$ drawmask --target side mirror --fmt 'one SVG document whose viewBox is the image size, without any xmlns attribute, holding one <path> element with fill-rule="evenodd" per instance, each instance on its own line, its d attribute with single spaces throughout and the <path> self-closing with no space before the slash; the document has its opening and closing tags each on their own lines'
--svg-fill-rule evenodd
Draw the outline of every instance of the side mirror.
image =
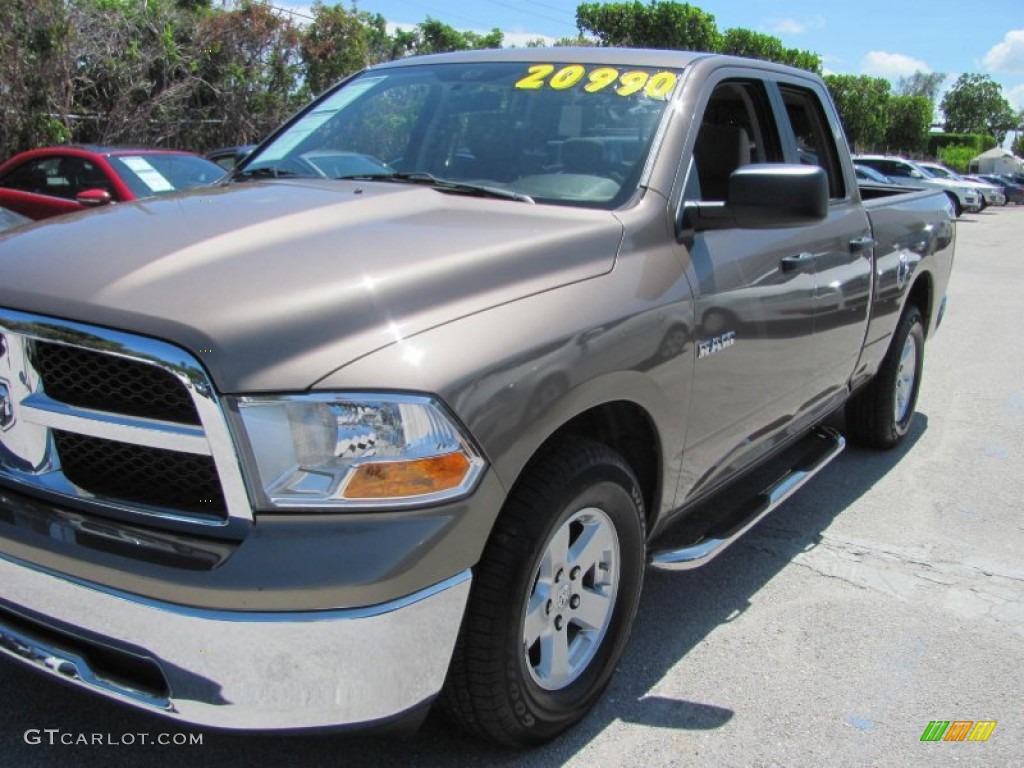
<svg viewBox="0 0 1024 768">
<path fill-rule="evenodd" d="M 908 177 L 915 179 L 921 179 L 925 178 L 924 174 L 919 171 L 915 170 L 911 170 Z"/>
<path fill-rule="evenodd" d="M 821 167 L 793 164 L 751 164 L 739 168 L 730 175 L 726 203 L 693 203 L 686 206 L 687 225 L 697 230 L 729 228 L 758 229 L 771 229 L 808 225 L 824 220 L 828 215 L 829 194 L 828 181 L 825 171 Z"/>
<path fill-rule="evenodd" d="M 76 201 L 82 205 L 88 208 L 105 206 L 112 202 L 112 197 L 108 191 L 99 188 L 84 190 L 76 195 Z"/>
</svg>

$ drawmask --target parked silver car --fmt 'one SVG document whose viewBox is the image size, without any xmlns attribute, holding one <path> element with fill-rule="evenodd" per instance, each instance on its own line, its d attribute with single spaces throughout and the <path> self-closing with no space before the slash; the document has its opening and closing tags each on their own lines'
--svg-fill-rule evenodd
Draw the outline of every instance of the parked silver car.
<svg viewBox="0 0 1024 768">
<path fill-rule="evenodd" d="M 959 217 L 964 210 L 977 211 L 983 207 L 983 197 L 974 185 L 938 177 L 917 163 L 902 157 L 874 155 L 860 155 L 853 158 L 856 164 L 865 165 L 873 168 L 901 184 L 923 189 L 939 187 L 945 190 L 954 206 L 955 215 Z"/>
<path fill-rule="evenodd" d="M 922 162 L 918 164 L 936 177 L 949 180 L 953 182 L 974 185 L 982 195 L 983 208 L 987 205 L 993 205 L 1004 206 L 1007 201 L 1002 188 L 990 183 L 964 177 L 952 170 L 938 163 Z"/>
</svg>

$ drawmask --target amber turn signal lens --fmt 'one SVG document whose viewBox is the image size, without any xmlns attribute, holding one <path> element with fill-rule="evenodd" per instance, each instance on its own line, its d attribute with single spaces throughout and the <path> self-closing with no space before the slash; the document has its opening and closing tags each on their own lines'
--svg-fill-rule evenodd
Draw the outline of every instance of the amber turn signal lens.
<svg viewBox="0 0 1024 768">
<path fill-rule="evenodd" d="M 372 499 L 403 498 L 426 495 L 458 487 L 470 470 L 470 462 L 463 453 L 459 451 L 436 457 L 406 461 L 367 463 L 356 468 L 342 495 L 346 499 Z"/>
</svg>

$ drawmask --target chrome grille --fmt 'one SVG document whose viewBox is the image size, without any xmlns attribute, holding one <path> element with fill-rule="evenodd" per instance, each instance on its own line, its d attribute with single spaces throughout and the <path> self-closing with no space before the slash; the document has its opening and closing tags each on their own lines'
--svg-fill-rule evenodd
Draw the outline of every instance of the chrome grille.
<svg viewBox="0 0 1024 768">
<path fill-rule="evenodd" d="M 211 457 L 123 443 L 54 429 L 53 436 L 64 474 L 72 483 L 96 496 L 110 497 L 157 507 L 163 507 L 201 516 L 210 515 L 223 517 L 226 513 L 224 498 L 218 483 L 215 465 Z"/>
<path fill-rule="evenodd" d="M 58 494 L 151 518 L 163 518 L 209 525 L 223 525 L 233 519 L 252 520 L 252 514 L 228 427 L 210 380 L 194 358 L 179 348 L 152 339 L 0 308 L 0 482 Z"/>
<path fill-rule="evenodd" d="M 62 344 L 36 342 L 32 347 L 32 361 L 43 382 L 44 390 L 51 398 L 70 405 L 186 424 L 200 424 L 194 403 L 187 390 L 173 374 L 155 366 L 120 357 Z"/>
</svg>

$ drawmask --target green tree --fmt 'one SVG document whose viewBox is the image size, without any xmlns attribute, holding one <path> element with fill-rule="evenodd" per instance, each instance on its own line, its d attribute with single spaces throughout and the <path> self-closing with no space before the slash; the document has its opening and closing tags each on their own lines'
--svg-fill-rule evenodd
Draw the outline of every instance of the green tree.
<svg viewBox="0 0 1024 768">
<path fill-rule="evenodd" d="M 986 75 L 966 73 L 960 76 L 941 101 L 941 107 L 945 120 L 945 130 L 949 132 L 962 133 L 990 133 L 1001 144 L 1007 133 L 1017 127 L 1016 113 L 1003 95 L 1001 86 Z"/>
<path fill-rule="evenodd" d="M 212 83 L 208 69 L 213 56 L 213 44 L 199 31 L 207 10 L 191 8 L 170 0 L 152 0 L 144 4 L 127 0 L 75 0 L 69 5 L 74 29 L 74 113 L 86 117 L 74 124 L 74 139 L 104 143 L 134 143 L 154 145 L 187 145 L 205 131 L 204 115 L 192 113 L 203 109 L 203 82 Z"/>
<path fill-rule="evenodd" d="M 747 29 L 733 27 L 723 34 L 719 31 L 713 15 L 689 4 L 660 0 L 653 0 L 647 5 L 635 0 L 631 2 L 607 3 L 584 3 L 577 7 L 577 25 L 580 31 L 579 39 L 560 39 L 555 45 L 593 44 L 584 35 L 591 35 L 601 46 L 626 46 L 725 53 L 787 64 L 816 72 L 821 72 L 821 58 L 812 52 L 785 47 L 779 38 Z"/>
<path fill-rule="evenodd" d="M 471 49 L 494 49 L 501 48 L 503 43 L 503 34 L 500 29 L 494 28 L 489 33 L 481 34 L 470 31 L 464 32 L 465 38 Z"/>
<path fill-rule="evenodd" d="M 204 147 L 214 144 L 232 144 L 256 141 L 290 115 L 303 99 L 299 92 L 299 83 L 302 67 L 299 30 L 290 18 L 277 13 L 270 4 L 261 0 L 240 0 L 234 9 L 215 11 L 203 17 L 198 39 L 201 49 L 205 51 L 201 69 L 202 81 L 189 116 L 189 124 L 202 117 L 210 127 L 203 131 L 193 126 L 187 146 Z"/>
<path fill-rule="evenodd" d="M 358 15 L 363 24 L 367 42 L 368 63 L 372 65 L 402 58 L 408 55 L 415 45 L 416 35 L 414 31 L 397 29 L 394 34 L 389 34 L 387 30 L 387 22 L 384 16 L 380 14 L 371 14 L 367 12 L 359 12 Z"/>
<path fill-rule="evenodd" d="M 466 50 L 471 47 L 465 35 L 453 27 L 442 22 L 429 17 L 424 21 L 417 25 L 418 36 L 414 51 L 417 55 Z"/>
<path fill-rule="evenodd" d="M 922 152 L 926 148 L 934 107 L 933 102 L 925 96 L 917 95 L 894 95 L 889 98 L 887 125 L 885 129 L 884 142 L 889 149 L 906 152 Z"/>
<path fill-rule="evenodd" d="M 74 46 L 77 38 L 70 16 L 70 10 L 62 0 L 21 0 L 21 2 L 0 2 L 0 91 L 0 160 L 29 147 L 66 141 L 70 136 L 72 127 L 67 116 L 71 109 L 73 97 Z"/>
<path fill-rule="evenodd" d="M 370 62 L 370 30 L 364 20 L 355 12 L 347 10 L 341 5 L 326 5 L 318 0 L 312 6 L 313 20 L 302 32 L 300 45 L 301 57 L 305 71 L 305 83 L 309 92 L 314 95 L 323 91 L 345 76 L 365 68 Z"/>
<path fill-rule="evenodd" d="M 1010 148 L 1013 153 L 1019 157 L 1024 155 L 1024 109 L 1021 109 L 1016 116 L 1016 125 L 1014 129 L 1015 135 Z"/>
<path fill-rule="evenodd" d="M 839 75 L 826 75 L 824 79 L 835 103 L 845 130 L 849 143 L 858 150 L 881 146 L 885 140 L 888 123 L 888 110 L 891 99 L 889 82 L 883 78 L 869 76 Z"/>
<path fill-rule="evenodd" d="M 959 173 L 967 173 L 969 168 L 969 163 L 977 154 L 976 150 L 971 147 L 963 145 L 953 145 L 939 148 L 938 157 L 939 161 L 944 165 Z"/>
<path fill-rule="evenodd" d="M 713 15 L 691 5 L 661 0 L 651 0 L 649 6 L 635 0 L 634 2 L 604 3 L 584 3 L 578 6 L 576 14 L 577 25 L 581 33 L 591 34 L 604 46 L 640 47 L 703 51 L 719 51 L 721 46 L 721 36 Z"/>
<path fill-rule="evenodd" d="M 411 52 L 417 55 L 486 48 L 500 48 L 503 40 L 502 32 L 495 28 L 484 36 L 470 31 L 463 32 L 432 18 L 428 17 L 425 21 L 418 24 Z"/>
<path fill-rule="evenodd" d="M 821 57 L 813 52 L 785 47 L 780 39 L 774 36 L 740 28 L 727 29 L 722 38 L 718 52 L 786 64 L 818 73 L 821 71 Z"/>
<path fill-rule="evenodd" d="M 912 75 L 900 77 L 897 81 L 895 89 L 896 96 L 924 96 L 934 104 L 937 100 L 939 91 L 947 76 L 945 73 L 927 73 L 916 70 Z"/>
<path fill-rule="evenodd" d="M 557 39 L 553 45 L 556 47 L 597 47 L 601 44 L 593 38 L 586 37 L 580 32 L 576 37 L 565 37 Z"/>
</svg>

